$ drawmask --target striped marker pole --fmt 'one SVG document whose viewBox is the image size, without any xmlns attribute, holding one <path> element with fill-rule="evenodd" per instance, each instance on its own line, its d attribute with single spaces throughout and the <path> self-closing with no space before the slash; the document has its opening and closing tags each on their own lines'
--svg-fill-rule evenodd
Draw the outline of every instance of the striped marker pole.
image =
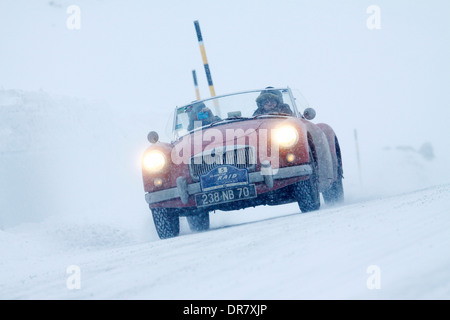
<svg viewBox="0 0 450 320">
<path fill-rule="evenodd" d="M 196 99 L 199 100 L 200 100 L 200 94 L 199 90 L 198 85 L 196 74 L 196 71 L 194 70 L 192 70 L 193 79 L 195 88 L 196 95 Z"/>
<path fill-rule="evenodd" d="M 201 53 L 205 71 L 211 96 L 211 97 L 215 97 L 216 96 L 212 79 L 209 65 L 208 63 L 205 49 L 201 32 L 200 27 L 198 20 L 197 19 L 194 23 L 200 48 Z M 216 106 L 218 111 L 219 111 L 218 104 L 217 100 L 214 100 L 215 106 Z"/>
</svg>

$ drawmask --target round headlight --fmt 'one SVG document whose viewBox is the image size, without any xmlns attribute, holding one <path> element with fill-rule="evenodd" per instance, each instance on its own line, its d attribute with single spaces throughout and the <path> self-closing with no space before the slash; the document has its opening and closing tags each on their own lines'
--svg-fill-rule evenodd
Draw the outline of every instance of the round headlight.
<svg viewBox="0 0 450 320">
<path fill-rule="evenodd" d="M 274 133 L 274 138 L 275 140 L 280 146 L 288 148 L 291 147 L 297 143 L 299 137 L 298 132 L 293 126 L 287 125 L 276 129 Z"/>
<path fill-rule="evenodd" d="M 158 151 L 154 150 L 156 151 L 151 151 L 145 154 L 143 158 L 143 165 L 145 169 L 151 172 L 157 172 L 163 169 L 166 163 L 166 161 L 165 157 L 162 152 Z"/>
</svg>

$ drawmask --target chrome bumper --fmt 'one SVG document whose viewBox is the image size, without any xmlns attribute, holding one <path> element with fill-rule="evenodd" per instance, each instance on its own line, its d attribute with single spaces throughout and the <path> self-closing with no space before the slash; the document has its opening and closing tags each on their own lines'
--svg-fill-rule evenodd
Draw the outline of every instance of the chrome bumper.
<svg viewBox="0 0 450 320">
<path fill-rule="evenodd" d="M 310 164 L 297 166 L 280 168 L 277 170 L 272 169 L 270 165 L 265 167 L 263 166 L 261 171 L 249 173 L 249 183 L 265 182 L 269 188 L 273 188 L 273 180 L 283 179 L 303 176 L 312 174 L 312 169 Z M 190 195 L 196 194 L 201 192 L 200 183 L 187 184 L 185 179 L 182 177 L 177 177 L 177 187 L 172 188 L 159 191 L 151 192 L 145 194 L 145 199 L 148 204 L 151 204 L 172 199 L 181 198 L 181 201 L 186 204 Z M 277 171 L 273 173 L 272 171 Z"/>
</svg>

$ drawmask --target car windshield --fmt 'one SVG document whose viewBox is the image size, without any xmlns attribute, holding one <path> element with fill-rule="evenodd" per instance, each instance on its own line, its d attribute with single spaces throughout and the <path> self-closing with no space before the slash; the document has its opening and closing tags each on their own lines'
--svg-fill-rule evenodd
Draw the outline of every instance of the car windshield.
<svg viewBox="0 0 450 320">
<path fill-rule="evenodd" d="M 231 94 L 193 102 L 187 105 L 176 108 L 173 131 L 173 138 L 177 139 L 198 128 L 217 125 L 233 121 L 240 121 L 244 119 L 251 119 L 261 117 L 297 116 L 298 113 L 289 88 L 265 88 L 267 89 L 257 90 Z"/>
</svg>

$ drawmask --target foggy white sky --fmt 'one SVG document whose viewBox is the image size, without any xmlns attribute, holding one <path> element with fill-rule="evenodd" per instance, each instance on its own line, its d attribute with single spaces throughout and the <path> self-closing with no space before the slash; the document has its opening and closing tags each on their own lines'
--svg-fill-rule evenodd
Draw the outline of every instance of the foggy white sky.
<svg viewBox="0 0 450 320">
<path fill-rule="evenodd" d="M 42 90 L 51 93 L 105 101 L 113 108 L 150 117 L 156 114 L 164 119 L 169 118 L 174 107 L 194 99 L 195 95 L 191 71 L 196 69 L 202 97 L 208 97 L 209 93 L 193 22 L 199 20 L 217 94 L 262 87 L 269 85 L 293 87 L 300 90 L 317 112 L 317 122 L 328 122 L 334 127 L 342 141 L 353 148 L 353 130 L 358 129 L 363 153 L 374 147 L 411 145 L 416 148 L 428 141 L 432 142 L 438 156 L 450 158 L 447 151 L 449 132 L 447 121 L 450 116 L 450 23 L 448 17 L 449 1 L 276 1 L 117 1 L 24 1 L 5 0 L 0 3 L 0 36 L 2 40 L 0 86 L 5 89 Z M 65 24 L 70 15 L 65 10 L 74 3 L 81 8 L 81 30 L 69 30 Z M 366 23 L 370 15 L 366 11 L 371 4 L 380 7 L 381 30 L 369 30 Z M 161 121 L 149 122 L 149 128 L 163 133 L 165 124 Z"/>
</svg>

